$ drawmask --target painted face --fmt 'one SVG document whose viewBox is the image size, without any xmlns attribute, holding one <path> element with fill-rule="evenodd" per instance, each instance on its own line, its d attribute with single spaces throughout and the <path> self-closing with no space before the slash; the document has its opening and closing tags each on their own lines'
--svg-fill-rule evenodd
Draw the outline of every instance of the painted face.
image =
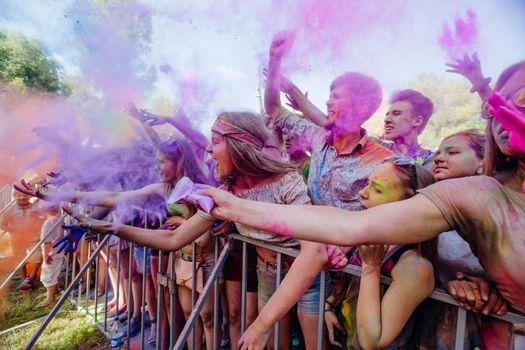
<svg viewBox="0 0 525 350">
<path fill-rule="evenodd" d="M 509 142 L 509 132 L 502 127 L 501 123 L 495 118 L 491 118 L 492 126 L 492 133 L 498 147 L 502 153 L 508 156 L 525 157 L 525 154 L 521 154 L 510 147 Z M 513 94 L 525 86 L 525 66 L 514 73 L 512 76 L 499 91 L 501 96 L 510 101 L 512 98 Z M 519 109 L 525 114 L 525 108 L 516 106 Z"/>
<path fill-rule="evenodd" d="M 156 162 L 155 167 L 159 174 L 161 182 L 166 183 L 173 182 L 177 180 L 177 166 L 175 162 L 171 159 L 162 151 L 157 151 L 156 156 Z"/>
<path fill-rule="evenodd" d="M 432 172 L 436 180 L 439 181 L 447 179 L 471 176 L 482 173 L 483 167 L 483 160 L 478 157 L 473 149 L 469 146 L 470 142 L 468 137 L 461 135 L 448 138 L 441 143 L 435 154 L 435 158 L 432 168 Z"/>
<path fill-rule="evenodd" d="M 413 131 L 414 127 L 414 119 L 412 115 L 412 103 L 405 101 L 399 101 L 391 104 L 390 108 L 386 114 L 384 121 L 385 138 L 388 140 L 392 140 L 409 135 Z"/>
<path fill-rule="evenodd" d="M 351 120 L 351 99 L 346 89 L 342 84 L 331 89 L 329 98 L 326 103 L 327 109 L 327 118 L 324 125 L 325 129 L 341 131 L 349 129 L 356 122 Z"/>
<path fill-rule="evenodd" d="M 377 167 L 369 178 L 369 182 L 367 186 L 359 192 L 360 202 L 366 209 L 383 204 L 406 199 L 406 192 L 400 178 L 399 177 L 394 165 L 391 163 L 386 163 Z"/>
<path fill-rule="evenodd" d="M 234 174 L 235 170 L 235 167 L 231 159 L 224 136 L 221 135 L 216 132 L 212 131 L 211 143 L 208 145 L 207 152 L 210 153 L 211 157 L 217 161 L 217 164 L 214 170 L 214 175 L 217 180 L 221 181 Z"/>
</svg>

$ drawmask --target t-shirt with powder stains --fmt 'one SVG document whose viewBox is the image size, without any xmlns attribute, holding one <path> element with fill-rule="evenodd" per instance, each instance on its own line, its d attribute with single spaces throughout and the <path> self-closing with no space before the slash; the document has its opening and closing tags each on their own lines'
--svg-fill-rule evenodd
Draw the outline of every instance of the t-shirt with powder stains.
<svg viewBox="0 0 525 350">
<path fill-rule="evenodd" d="M 456 230 L 469 244 L 472 250 L 485 270 L 487 279 L 494 282 L 501 295 L 515 308 L 521 312 L 525 312 L 525 250 L 525 194 L 506 187 L 493 178 L 485 176 L 474 176 L 464 178 L 445 180 L 418 191 L 433 202 L 440 210 L 451 228 Z"/>
<path fill-rule="evenodd" d="M 302 176 L 299 172 L 293 171 L 282 176 L 279 180 L 262 186 L 240 191 L 235 193 L 236 197 L 262 202 L 280 204 L 294 204 L 299 205 L 310 204 L 311 202 L 307 192 L 307 188 Z M 255 239 L 285 247 L 294 247 L 299 244 L 297 240 L 288 237 L 278 236 L 270 232 L 259 230 L 249 226 L 238 223 L 235 223 L 237 229 L 241 235 Z"/>
<path fill-rule="evenodd" d="M 311 161 L 307 185 L 313 204 L 331 206 L 343 209 L 355 211 L 364 209 L 359 200 L 358 192 L 366 186 L 369 178 L 376 166 L 382 163 L 384 159 L 394 155 L 391 151 L 368 139 L 366 130 L 361 130 L 361 139 L 352 151 L 338 154 L 334 147 L 327 140 L 328 131 L 316 125 L 307 120 L 299 118 L 289 111 L 282 109 L 279 115 L 273 121 L 275 126 L 286 131 L 289 136 L 300 139 L 311 153 Z"/>
</svg>

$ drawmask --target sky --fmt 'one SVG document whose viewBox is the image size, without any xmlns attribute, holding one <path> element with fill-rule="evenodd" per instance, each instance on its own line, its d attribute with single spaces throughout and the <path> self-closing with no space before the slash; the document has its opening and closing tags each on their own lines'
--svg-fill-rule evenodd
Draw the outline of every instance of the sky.
<svg viewBox="0 0 525 350">
<path fill-rule="evenodd" d="M 183 107 L 200 130 L 207 131 L 220 110 L 255 110 L 255 88 L 259 73 L 267 61 L 267 52 L 273 34 L 280 29 L 296 29 L 297 39 L 291 53 L 284 61 L 284 72 L 304 91 L 308 91 L 310 99 L 324 110 L 330 82 L 338 75 L 347 71 L 358 71 L 373 76 L 382 84 L 386 99 L 392 91 L 404 87 L 422 73 L 446 74 L 444 64 L 451 59 L 438 42 L 445 22 L 453 27 L 455 16 L 465 18 L 468 10 L 475 14 L 479 32 L 468 47 L 470 53 L 478 51 L 485 75 L 495 78 L 507 66 L 525 57 L 523 38 L 525 31 L 525 0 L 476 1 L 456 0 L 430 1 L 403 0 L 365 1 L 338 0 L 328 1 L 307 0 L 297 1 L 258 0 L 190 1 L 111 1 L 107 4 L 89 5 L 88 1 L 56 1 L 0 0 L 0 27 L 11 32 L 18 32 L 41 41 L 51 55 L 63 65 L 65 74 L 90 79 L 95 89 L 108 99 L 108 105 L 114 107 L 130 99 L 155 111 L 159 96 Z M 133 16 L 141 16 L 149 26 L 146 47 L 135 46 L 116 35 L 119 23 Z M 142 66 L 131 64 L 140 59 L 149 71 L 145 79 Z"/>
</svg>

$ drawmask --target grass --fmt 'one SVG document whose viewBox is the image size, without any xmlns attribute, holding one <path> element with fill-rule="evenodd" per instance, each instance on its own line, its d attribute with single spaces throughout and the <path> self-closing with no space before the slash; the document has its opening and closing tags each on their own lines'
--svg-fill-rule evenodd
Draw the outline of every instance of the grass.
<svg viewBox="0 0 525 350">
<path fill-rule="evenodd" d="M 110 347 L 110 341 L 97 328 L 90 319 L 86 319 L 86 312 L 81 313 L 74 310 L 57 315 L 48 326 L 33 349 L 106 349 Z M 53 305 L 40 309 L 32 309 L 35 305 L 44 299 L 40 297 L 46 290 L 41 285 L 32 292 L 18 293 L 15 288 L 20 281 L 16 279 L 9 293 L 0 300 L 2 308 L 0 315 L 0 331 L 38 318 L 47 315 L 52 309 Z M 29 325 L 0 336 L 0 349 L 21 349 L 35 332 L 42 321 L 38 321 Z M 60 310 L 70 310 L 75 307 L 67 300 Z"/>
</svg>

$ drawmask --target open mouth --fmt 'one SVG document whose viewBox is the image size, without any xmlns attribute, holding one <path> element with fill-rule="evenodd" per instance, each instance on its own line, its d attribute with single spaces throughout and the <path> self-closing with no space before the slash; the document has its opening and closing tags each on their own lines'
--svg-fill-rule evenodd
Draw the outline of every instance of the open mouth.
<svg viewBox="0 0 525 350">
<path fill-rule="evenodd" d="M 390 126 L 385 126 L 385 132 L 389 132 L 393 130 L 394 128 L 395 127 L 388 125 Z"/>
</svg>

